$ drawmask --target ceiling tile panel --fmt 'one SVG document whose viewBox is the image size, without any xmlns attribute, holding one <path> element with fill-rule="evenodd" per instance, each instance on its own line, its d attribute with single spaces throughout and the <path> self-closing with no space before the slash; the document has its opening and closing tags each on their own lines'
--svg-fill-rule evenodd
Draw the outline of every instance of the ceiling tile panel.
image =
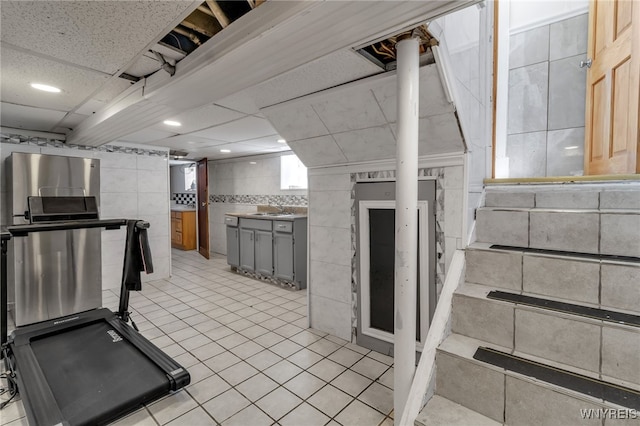
<svg viewBox="0 0 640 426">
<path fill-rule="evenodd" d="M 457 152 L 464 152 L 464 146 L 458 123 L 454 113 L 449 113 L 440 115 L 423 118 L 419 119 L 419 155 L 424 155 Z"/>
<path fill-rule="evenodd" d="M 96 112 L 107 106 L 107 103 L 94 99 L 89 100 L 78 107 L 75 112 L 79 114 L 90 116 Z"/>
<path fill-rule="evenodd" d="M 347 159 L 340 148 L 336 143 L 332 136 L 329 135 L 290 142 L 288 144 L 294 152 L 306 167 L 312 167 L 347 163 Z"/>
<path fill-rule="evenodd" d="M 2 26 L 1 33 L 3 41 L 20 47 L 106 73 L 113 74 L 124 66 L 150 43 L 161 36 L 176 23 L 187 10 L 195 8 L 198 4 L 190 0 L 152 1 L 142 1 L 2 1 Z"/>
<path fill-rule="evenodd" d="M 262 112 L 269 120 L 277 130 L 280 135 L 288 141 L 306 139 L 317 136 L 328 135 L 329 131 L 309 104 L 295 102 L 283 106 L 262 110 Z"/>
<path fill-rule="evenodd" d="M 154 141 L 154 145 L 163 146 L 174 149 L 186 151 L 190 152 L 197 149 L 225 144 L 228 142 L 192 136 L 193 135 L 178 135 Z"/>
<path fill-rule="evenodd" d="M 59 123 L 60 127 L 65 128 L 65 133 L 74 128 L 89 116 L 78 114 L 68 113 L 64 118 L 60 124 Z"/>
<path fill-rule="evenodd" d="M 247 93 L 243 91 L 227 97 L 221 100 L 215 102 L 215 104 L 246 114 L 257 114 L 260 112 L 254 101 Z"/>
<path fill-rule="evenodd" d="M 334 134 L 333 135 L 338 145 L 346 157 L 350 162 L 354 162 L 389 159 L 394 158 L 396 154 L 396 143 L 390 128 L 388 125 Z"/>
<path fill-rule="evenodd" d="M 441 114 L 454 111 L 454 105 L 447 100 L 438 71 L 437 65 L 434 64 L 420 67 L 419 96 L 419 117 L 423 117 Z M 379 86 L 373 89 L 374 94 L 386 118 L 390 122 L 395 122 L 397 119 L 397 83 L 395 74 L 381 81 Z"/>
<path fill-rule="evenodd" d="M 51 131 L 58 122 L 64 118 L 65 112 L 58 111 L 12 104 L 2 102 L 0 106 L 0 123 L 2 126 L 39 131 Z"/>
<path fill-rule="evenodd" d="M 186 112 L 171 118 L 183 124 L 174 130 L 181 134 L 189 133 L 225 123 L 245 117 L 245 114 L 226 108 L 216 105 L 209 105 Z"/>
<path fill-rule="evenodd" d="M 94 97 L 95 100 L 106 103 L 114 99 L 133 84 L 133 82 L 119 77 L 111 77 L 102 87 L 98 93 Z"/>
<path fill-rule="evenodd" d="M 271 125 L 268 120 L 258 117 L 248 116 L 241 119 L 193 133 L 194 136 L 198 136 L 231 142 L 238 142 L 277 134 L 277 132 Z"/>
<path fill-rule="evenodd" d="M 173 136 L 176 133 L 150 129 L 145 129 L 123 137 L 118 140 L 126 142 L 147 143 L 153 143 L 155 146 L 155 141 Z"/>
<path fill-rule="evenodd" d="M 382 69 L 350 49 L 344 49 L 333 53 L 289 71 L 247 90 L 258 106 L 262 108 L 326 89 L 382 72 Z"/>
<path fill-rule="evenodd" d="M 252 145 L 264 149 L 270 149 L 280 151 L 282 150 L 282 148 L 288 149 L 287 144 L 285 143 L 279 143 L 280 135 L 273 136 L 253 139 L 244 141 L 241 143 L 248 145 Z"/>
<path fill-rule="evenodd" d="M 63 111 L 70 111 L 100 88 L 109 79 L 106 75 L 47 60 L 24 52 L 3 48 L 0 64 L 1 80 L 1 101 Z M 29 86 L 34 82 L 51 85 L 61 89 L 62 93 L 51 93 L 35 90 Z"/>
<path fill-rule="evenodd" d="M 386 124 L 385 118 L 373 95 L 372 91 L 365 87 L 358 87 L 345 91 L 336 92 L 323 101 L 313 103 L 312 106 L 329 130 L 333 133 L 362 129 Z"/>
</svg>

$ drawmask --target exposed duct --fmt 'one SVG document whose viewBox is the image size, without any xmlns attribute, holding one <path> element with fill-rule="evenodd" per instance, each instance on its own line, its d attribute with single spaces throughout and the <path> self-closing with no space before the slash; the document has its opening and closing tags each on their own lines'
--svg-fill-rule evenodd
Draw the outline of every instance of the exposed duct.
<svg viewBox="0 0 640 426">
<path fill-rule="evenodd" d="M 161 68 L 171 75 L 172 77 L 175 73 L 176 69 L 174 65 L 172 65 L 166 61 L 163 55 L 155 51 L 152 51 L 156 57 L 162 64 Z"/>
</svg>

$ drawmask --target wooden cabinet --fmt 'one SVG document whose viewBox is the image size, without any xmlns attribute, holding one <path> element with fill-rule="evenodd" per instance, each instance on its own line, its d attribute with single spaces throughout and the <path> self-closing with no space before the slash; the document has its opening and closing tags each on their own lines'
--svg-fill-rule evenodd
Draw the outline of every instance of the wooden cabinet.
<svg viewBox="0 0 640 426">
<path fill-rule="evenodd" d="M 171 241 L 172 247 L 184 250 L 192 250 L 196 249 L 196 211 L 171 211 Z"/>
</svg>

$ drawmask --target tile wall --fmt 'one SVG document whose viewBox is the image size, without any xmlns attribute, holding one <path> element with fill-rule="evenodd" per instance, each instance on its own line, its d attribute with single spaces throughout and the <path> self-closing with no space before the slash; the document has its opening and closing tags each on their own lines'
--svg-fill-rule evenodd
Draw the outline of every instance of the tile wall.
<svg viewBox="0 0 640 426">
<path fill-rule="evenodd" d="M 583 170 L 586 80 L 586 68 L 579 68 L 580 61 L 586 59 L 588 14 L 582 14 L 574 17 L 511 35 L 510 40 L 507 139 L 507 156 L 509 160 L 509 177 L 529 177 L 583 175 Z"/>
<path fill-rule="evenodd" d="M 467 149 L 467 207 L 465 220 L 469 231 L 474 220 L 474 209 L 480 206 L 484 179 L 491 176 L 492 146 L 490 130 L 487 125 L 487 113 L 491 111 L 491 103 L 488 91 L 492 77 L 489 70 L 492 54 L 492 43 L 490 38 L 491 24 L 488 20 L 492 13 L 489 8 L 469 7 L 435 20 L 429 25 L 429 29 L 440 41 L 440 52 L 441 60 L 447 71 L 456 108 Z M 463 190 L 465 178 L 462 173 L 446 174 L 446 185 L 448 189 Z M 450 240 L 447 247 L 455 247 Z"/>
<path fill-rule="evenodd" d="M 2 177 L 2 204 L 6 207 L 7 181 L 4 171 L 5 160 L 14 152 L 39 153 L 44 154 L 96 158 L 100 159 L 100 215 L 101 219 L 118 218 L 139 218 L 150 222 L 149 238 L 154 262 L 154 274 L 147 276 L 143 274 L 143 280 L 168 278 L 170 270 L 169 198 L 168 177 L 168 151 L 163 151 L 108 145 L 98 147 L 68 146 L 60 141 L 45 139 L 3 135 L 0 145 L 0 173 Z M 116 289 L 120 287 L 125 234 L 122 228 L 118 231 L 102 231 L 102 284 L 104 289 Z M 3 206 L 1 222 L 4 226 L 7 222 L 8 214 Z"/>
<path fill-rule="evenodd" d="M 247 157 L 239 160 L 209 161 L 210 244 L 211 250 L 215 253 L 226 254 L 226 228 L 224 224 L 224 214 L 235 212 L 240 213 L 256 212 L 258 205 L 308 206 L 307 190 L 280 190 L 280 155 Z"/>
</svg>

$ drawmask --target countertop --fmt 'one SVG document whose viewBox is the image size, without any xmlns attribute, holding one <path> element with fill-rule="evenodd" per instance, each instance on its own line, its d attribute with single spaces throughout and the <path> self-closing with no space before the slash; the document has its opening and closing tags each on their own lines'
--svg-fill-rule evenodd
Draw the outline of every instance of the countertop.
<svg viewBox="0 0 640 426">
<path fill-rule="evenodd" d="M 254 219 L 265 220 L 292 221 L 298 219 L 307 218 L 307 214 L 297 214 L 275 215 L 271 214 L 249 213 L 226 213 L 227 216 L 232 216 L 240 218 Z"/>
<path fill-rule="evenodd" d="M 194 211 L 196 210 L 195 206 L 181 205 L 171 205 L 171 211 Z"/>
</svg>

